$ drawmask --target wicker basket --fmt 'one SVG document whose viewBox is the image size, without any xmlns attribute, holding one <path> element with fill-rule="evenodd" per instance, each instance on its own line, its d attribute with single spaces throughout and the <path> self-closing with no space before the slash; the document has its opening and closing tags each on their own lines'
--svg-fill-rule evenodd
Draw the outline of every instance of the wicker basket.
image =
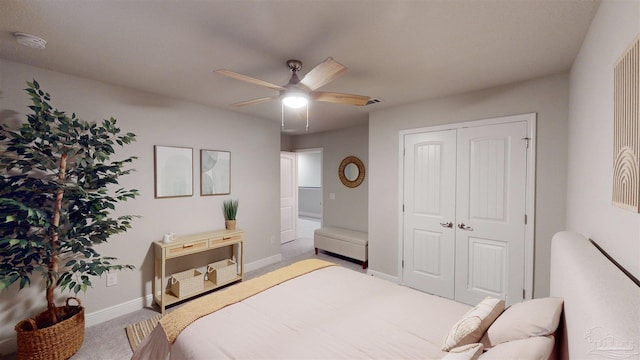
<svg viewBox="0 0 640 360">
<path fill-rule="evenodd" d="M 171 287 L 171 291 L 176 297 L 180 298 L 198 291 L 202 290 L 204 286 L 203 280 L 201 272 L 195 269 L 180 272 L 172 275 L 170 279 Z"/>
<path fill-rule="evenodd" d="M 227 259 L 212 263 L 207 266 L 207 270 L 208 280 L 216 284 L 220 284 L 231 280 L 237 277 L 237 267 L 235 259 Z"/>
<path fill-rule="evenodd" d="M 85 323 L 84 318 L 84 309 L 81 305 L 80 300 L 74 297 L 69 297 L 66 301 L 66 306 L 56 307 L 56 314 L 58 318 L 63 320 L 50 326 L 43 325 L 51 322 L 48 311 L 43 312 L 32 318 L 22 321 L 15 326 L 17 334 L 17 360 L 23 360 L 68 359 L 79 350 L 82 345 L 84 338 Z M 69 301 L 73 299 L 77 302 L 77 306 L 73 306 L 69 305 Z M 38 326 L 44 326 L 39 329 Z"/>
</svg>

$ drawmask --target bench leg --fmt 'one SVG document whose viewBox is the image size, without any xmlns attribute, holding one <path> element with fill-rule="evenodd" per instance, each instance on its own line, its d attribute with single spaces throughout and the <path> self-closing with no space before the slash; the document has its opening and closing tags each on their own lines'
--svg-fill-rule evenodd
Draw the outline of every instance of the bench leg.
<svg viewBox="0 0 640 360">
<path fill-rule="evenodd" d="M 318 249 L 316 246 L 315 250 L 315 254 L 318 255 Z"/>
<path fill-rule="evenodd" d="M 368 261 L 362 261 L 362 267 L 363 269 L 367 269 L 368 263 Z"/>
</svg>

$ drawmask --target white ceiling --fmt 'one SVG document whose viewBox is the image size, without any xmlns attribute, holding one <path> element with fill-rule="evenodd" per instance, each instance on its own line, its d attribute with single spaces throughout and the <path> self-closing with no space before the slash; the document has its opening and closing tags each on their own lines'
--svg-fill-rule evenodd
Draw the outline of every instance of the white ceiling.
<svg viewBox="0 0 640 360">
<path fill-rule="evenodd" d="M 1 0 L 0 5 L 0 57 L 6 59 L 79 76 L 261 117 L 268 121 L 280 122 L 281 108 L 277 101 L 239 108 L 228 107 L 230 103 L 278 94 L 274 91 L 214 74 L 213 69 L 228 69 L 280 85 L 288 81 L 290 74 L 285 61 L 292 58 L 303 61 L 302 75 L 329 56 L 348 67 L 349 71 L 320 90 L 359 94 L 380 98 L 382 103 L 363 107 L 313 102 L 310 108 L 310 133 L 366 123 L 368 112 L 426 99 L 490 87 L 561 72 L 568 70 L 580 47 L 599 3 L 591 0 L 533 0 L 313 1 L 309 0 L 253 1 L 233 0 L 201 1 L 19 0 Z M 13 38 L 13 32 L 24 32 L 43 37 L 48 43 L 44 51 L 18 45 Z M 304 125 L 286 124 L 298 130 L 294 134 L 304 134 Z"/>
</svg>

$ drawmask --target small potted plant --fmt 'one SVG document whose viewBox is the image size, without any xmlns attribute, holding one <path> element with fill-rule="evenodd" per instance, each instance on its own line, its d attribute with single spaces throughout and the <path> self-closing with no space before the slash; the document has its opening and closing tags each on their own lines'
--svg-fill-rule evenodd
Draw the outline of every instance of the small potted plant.
<svg viewBox="0 0 640 360">
<path fill-rule="evenodd" d="M 54 289 L 67 290 L 76 294 L 91 287 L 91 277 L 100 276 L 108 272 L 133 268 L 133 266 L 113 264 L 114 258 L 100 255 L 98 245 L 106 242 L 110 236 L 127 231 L 131 227 L 132 215 L 113 217 L 111 213 L 119 202 L 136 198 L 138 190 L 117 188 L 119 177 L 132 171 L 126 168 L 136 157 L 132 157 L 119 161 L 109 160 L 117 145 L 122 146 L 136 140 L 133 133 L 121 133 L 113 117 L 98 124 L 87 122 L 49 106 L 50 97 L 34 79 L 26 90 L 32 101 L 27 119 L 18 129 L 12 130 L 5 124 L 0 125 L 0 146 L 3 150 L 0 159 L 0 260 L 0 291 L 16 283 L 21 289 L 29 285 L 35 275 L 40 274 L 46 282 L 45 294 L 48 310 L 16 325 L 17 337 L 17 359 L 67 359 L 81 347 L 84 336 L 84 309 L 77 298 L 68 298 L 65 306 L 57 307 L 54 303 Z M 74 299 L 79 305 L 71 306 L 68 299 Z"/>
<path fill-rule="evenodd" d="M 225 228 L 229 230 L 234 230 L 236 227 L 236 217 L 239 201 L 240 200 L 234 200 L 230 199 L 224 201 L 223 204 L 225 220 Z"/>
</svg>

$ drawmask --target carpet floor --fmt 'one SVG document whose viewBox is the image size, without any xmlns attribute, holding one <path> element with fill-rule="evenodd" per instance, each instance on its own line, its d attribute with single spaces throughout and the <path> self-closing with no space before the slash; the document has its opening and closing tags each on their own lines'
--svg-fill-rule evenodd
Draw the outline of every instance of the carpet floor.
<svg viewBox="0 0 640 360">
<path fill-rule="evenodd" d="M 82 348 L 70 359 L 75 360 L 123 360 L 130 359 L 133 353 L 127 336 L 126 327 L 151 319 L 159 314 L 157 308 L 144 308 L 108 321 L 86 328 L 85 333 L 85 338 Z M 366 272 L 362 268 L 360 262 L 322 252 L 316 256 L 313 247 L 313 240 L 312 235 L 299 238 L 295 240 L 281 245 L 281 252 L 283 260 L 277 263 L 246 273 L 244 279 L 250 279 L 301 260 L 317 257 L 360 272 Z M 1 357 L 1 360 L 15 360 L 15 355 Z"/>
</svg>

